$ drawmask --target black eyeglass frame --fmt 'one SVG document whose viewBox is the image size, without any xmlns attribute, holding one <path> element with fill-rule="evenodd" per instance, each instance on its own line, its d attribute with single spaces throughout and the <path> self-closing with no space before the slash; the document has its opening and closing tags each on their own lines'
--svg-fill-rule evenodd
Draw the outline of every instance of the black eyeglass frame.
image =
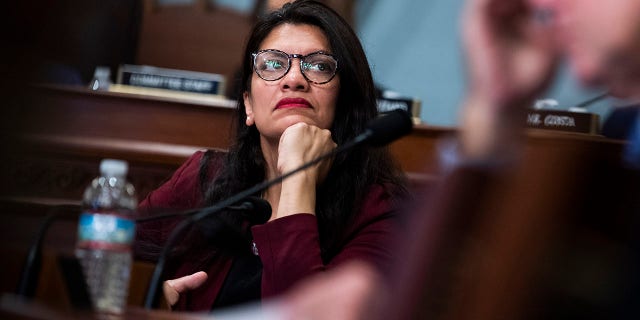
<svg viewBox="0 0 640 320">
<path fill-rule="evenodd" d="M 317 51 L 310 53 L 306 55 L 298 54 L 290 54 L 280 50 L 274 49 L 263 49 L 265 50 L 260 50 L 254 53 L 252 53 L 253 67 L 254 72 L 262 79 L 266 81 L 276 81 L 281 79 L 288 74 L 291 68 L 292 63 L 292 59 L 298 58 L 300 62 L 300 69 L 303 76 L 307 81 L 312 83 L 319 84 L 324 84 L 330 82 L 334 78 L 338 71 L 338 59 L 332 54 L 322 51 Z M 265 79 L 258 71 L 256 65 L 256 59 L 258 55 L 265 52 L 275 52 L 280 53 L 287 57 L 288 63 L 286 70 L 280 77 L 273 79 Z M 306 74 L 303 65 L 304 59 L 310 56 L 316 55 L 320 54 L 331 57 L 335 61 L 335 66 L 333 74 L 328 80 L 321 82 L 314 81 L 309 79 Z"/>
</svg>

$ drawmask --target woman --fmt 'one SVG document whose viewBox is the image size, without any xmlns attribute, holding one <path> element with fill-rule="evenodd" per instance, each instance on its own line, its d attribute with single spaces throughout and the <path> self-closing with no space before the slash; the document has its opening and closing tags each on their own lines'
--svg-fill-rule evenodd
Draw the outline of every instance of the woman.
<svg viewBox="0 0 640 320">
<path fill-rule="evenodd" d="M 141 208 L 190 208 L 214 204 L 252 186 L 292 170 L 358 135 L 377 114 L 373 82 L 366 57 L 356 35 L 342 18 L 326 6 L 314 1 L 295 1 L 264 17 L 253 29 L 244 54 L 241 87 L 243 99 L 239 99 L 236 116 L 236 142 L 223 159 L 213 152 L 195 154 L 174 175 L 171 180 L 149 195 L 141 204 Z M 390 262 L 396 222 L 393 207 L 406 193 L 403 176 L 385 151 L 359 147 L 288 178 L 259 195 L 271 204 L 273 212 L 269 222 L 249 228 L 242 215 L 230 211 L 219 215 L 239 231 L 240 236 L 211 240 L 221 233 L 207 236 L 207 227 L 194 228 L 183 244 L 180 256 L 176 253 L 170 278 L 189 277 L 165 283 L 165 294 L 171 305 L 180 295 L 176 308 L 188 310 L 207 310 L 280 294 L 303 278 L 351 260 L 363 260 L 384 271 Z M 139 225 L 138 249 L 149 249 L 148 242 L 161 246 L 174 223 Z"/>
</svg>

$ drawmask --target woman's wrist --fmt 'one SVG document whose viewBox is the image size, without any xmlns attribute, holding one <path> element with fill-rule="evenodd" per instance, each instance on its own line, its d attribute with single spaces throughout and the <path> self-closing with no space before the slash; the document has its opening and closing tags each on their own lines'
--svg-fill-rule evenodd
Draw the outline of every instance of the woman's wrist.
<svg viewBox="0 0 640 320">
<path fill-rule="evenodd" d="M 278 207 L 277 218 L 299 213 L 306 213 L 315 214 L 316 190 L 316 181 L 315 176 L 304 171 L 296 174 L 283 181 L 281 190 L 279 203 Z"/>
</svg>

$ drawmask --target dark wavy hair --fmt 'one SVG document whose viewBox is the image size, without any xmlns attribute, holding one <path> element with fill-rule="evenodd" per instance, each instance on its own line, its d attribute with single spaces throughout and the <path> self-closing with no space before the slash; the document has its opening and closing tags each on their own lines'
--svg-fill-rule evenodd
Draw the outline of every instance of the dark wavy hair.
<svg viewBox="0 0 640 320">
<path fill-rule="evenodd" d="M 238 92 L 240 97 L 251 90 L 251 79 L 253 75 L 252 55 L 274 28 L 284 24 L 300 24 L 316 26 L 322 30 L 330 43 L 331 51 L 339 62 L 338 74 L 341 82 L 334 120 L 330 130 L 334 141 L 340 145 L 352 139 L 364 130 L 367 123 L 377 116 L 377 110 L 375 89 L 367 59 L 357 36 L 347 22 L 332 9 L 319 2 L 302 0 L 286 4 L 280 9 L 263 16 L 254 26 L 245 48 Z M 322 255 L 325 262 L 331 258 L 339 247 L 345 228 L 359 208 L 370 187 L 374 184 L 384 185 L 391 194 L 399 196 L 406 194 L 404 177 L 385 149 L 373 149 L 366 147 L 359 147 L 336 157 L 326 179 L 317 189 L 316 215 L 318 220 Z M 245 102 L 239 97 L 235 115 L 235 142 L 228 151 L 223 170 L 207 189 L 204 204 L 211 205 L 263 181 L 266 177 L 265 162 L 260 145 L 260 134 L 255 126 L 246 126 Z M 226 219 L 237 225 L 242 224 L 237 214 L 228 213 Z M 207 161 L 203 161 L 202 172 L 206 172 Z"/>
</svg>

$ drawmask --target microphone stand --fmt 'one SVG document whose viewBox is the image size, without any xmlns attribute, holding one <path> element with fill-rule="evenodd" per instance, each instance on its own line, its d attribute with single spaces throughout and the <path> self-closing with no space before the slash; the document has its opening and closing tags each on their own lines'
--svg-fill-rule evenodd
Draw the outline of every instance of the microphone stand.
<svg viewBox="0 0 640 320">
<path fill-rule="evenodd" d="M 80 207 L 77 205 L 58 205 L 50 209 L 50 212 L 41 223 L 39 229 L 33 242 L 29 248 L 17 288 L 16 294 L 28 298 L 32 298 L 34 297 L 38 282 L 38 277 L 42 264 L 42 243 L 49 228 L 54 221 L 59 218 L 65 218 L 76 217 L 79 215 L 75 211 L 80 211 Z M 70 211 L 74 213 L 66 212 L 61 214 L 55 213 L 61 210 Z"/>
<path fill-rule="evenodd" d="M 21 296 L 28 298 L 33 298 L 38 281 L 38 276 L 42 263 L 42 243 L 45 236 L 46 232 L 51 224 L 57 217 L 51 213 L 45 217 L 41 224 L 36 237 L 29 250 L 24 264 L 24 268 L 21 274 L 16 293 Z"/>
</svg>

